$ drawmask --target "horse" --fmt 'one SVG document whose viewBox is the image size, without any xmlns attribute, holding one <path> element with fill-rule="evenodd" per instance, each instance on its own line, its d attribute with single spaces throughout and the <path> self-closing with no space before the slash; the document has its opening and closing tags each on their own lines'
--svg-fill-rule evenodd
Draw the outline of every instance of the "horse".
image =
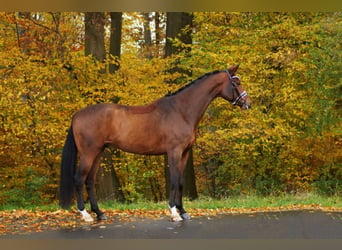
<svg viewBox="0 0 342 250">
<path fill-rule="evenodd" d="M 240 79 L 236 74 L 238 67 L 234 65 L 227 69 L 208 73 L 191 82 L 178 90 L 155 101 L 148 105 L 140 106 L 129 106 L 111 103 L 102 103 L 91 105 L 76 112 L 73 116 L 71 125 L 68 132 L 62 154 L 60 186 L 60 204 L 62 208 L 67 209 L 72 205 L 73 195 L 76 191 L 77 207 L 85 221 L 92 222 L 93 218 L 85 209 L 83 194 L 83 188 L 85 184 L 91 207 L 91 211 L 96 213 L 98 220 L 107 220 L 106 215 L 99 209 L 94 189 L 95 179 L 105 147 L 110 146 L 130 153 L 148 155 L 167 155 L 170 178 L 169 207 L 171 215 L 171 220 L 176 222 L 190 219 L 190 215 L 185 210 L 182 203 L 183 173 L 188 157 L 189 152 L 195 141 L 197 127 L 209 104 L 217 97 L 221 97 L 242 109 L 249 109 L 252 102 L 240 83 Z M 77 157 L 79 157 L 79 167 L 76 168 Z"/>
</svg>

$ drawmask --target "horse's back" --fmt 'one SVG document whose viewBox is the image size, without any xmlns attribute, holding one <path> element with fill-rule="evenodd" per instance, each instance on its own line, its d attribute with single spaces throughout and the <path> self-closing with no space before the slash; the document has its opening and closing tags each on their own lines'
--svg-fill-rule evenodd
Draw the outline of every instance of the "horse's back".
<svg viewBox="0 0 342 250">
<path fill-rule="evenodd" d="M 108 139 L 110 143 L 125 151 L 141 154 L 162 154 L 166 152 L 162 144 L 165 133 L 165 124 L 158 105 L 153 103 L 145 106 L 116 106 L 113 113 L 111 124 L 111 133 Z"/>
<path fill-rule="evenodd" d="M 128 106 L 116 104 L 95 104 L 82 109 L 75 114 L 73 120 L 73 128 L 77 143 L 81 147 L 102 147 L 107 144 L 110 144 L 125 151 L 141 154 L 161 154 L 165 153 L 165 148 L 163 145 L 165 134 L 164 129 L 163 120 L 157 105 L 153 104 L 144 106 Z"/>
</svg>

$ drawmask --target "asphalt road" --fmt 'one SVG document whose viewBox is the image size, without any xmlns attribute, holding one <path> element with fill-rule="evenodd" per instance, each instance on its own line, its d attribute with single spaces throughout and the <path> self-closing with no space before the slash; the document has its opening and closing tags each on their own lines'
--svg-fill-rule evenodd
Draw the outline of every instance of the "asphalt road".
<svg viewBox="0 0 342 250">
<path fill-rule="evenodd" d="M 115 221 L 114 223 L 106 224 L 89 225 L 78 228 L 67 230 L 59 230 L 37 233 L 26 235 L 1 235 L 0 239 L 107 239 L 208 239 L 342 239 L 342 213 L 333 212 L 331 213 L 315 211 L 292 211 L 290 212 L 273 212 L 242 215 L 221 215 L 213 217 L 199 217 L 186 221 L 177 223 L 169 221 L 169 218 L 165 217 L 157 220 L 149 219 L 140 219 L 130 222 Z"/>
</svg>

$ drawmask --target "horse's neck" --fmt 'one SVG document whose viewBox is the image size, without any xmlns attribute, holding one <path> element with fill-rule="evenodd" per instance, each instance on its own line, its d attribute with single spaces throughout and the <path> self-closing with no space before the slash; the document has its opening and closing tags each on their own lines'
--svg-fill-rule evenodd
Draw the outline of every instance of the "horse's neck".
<svg viewBox="0 0 342 250">
<path fill-rule="evenodd" d="M 217 90 L 221 84 L 220 77 L 215 75 L 214 75 L 198 83 L 196 83 L 176 95 L 178 99 L 177 101 L 179 109 L 183 116 L 188 122 L 192 123 L 194 127 L 196 127 L 203 115 L 208 106 L 213 100 L 217 95 Z"/>
</svg>

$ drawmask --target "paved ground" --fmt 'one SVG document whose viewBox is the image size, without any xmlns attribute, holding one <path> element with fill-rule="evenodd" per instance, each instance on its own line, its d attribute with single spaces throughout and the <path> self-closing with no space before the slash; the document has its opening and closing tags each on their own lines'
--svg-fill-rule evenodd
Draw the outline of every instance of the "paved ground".
<svg viewBox="0 0 342 250">
<path fill-rule="evenodd" d="M 1 235 L 0 239 L 108 239 L 192 239 L 196 238 L 215 239 L 342 239 L 342 213 L 333 213 L 305 211 L 294 211 L 290 212 L 284 212 L 260 213 L 249 215 L 223 215 L 212 217 L 198 217 L 188 221 L 177 223 L 169 221 L 167 217 L 158 220 L 146 219 L 138 219 L 132 222 L 125 222 L 119 221 L 109 224 L 101 224 L 66 230 L 59 230 L 39 233 L 35 233 L 28 235 Z"/>
</svg>

